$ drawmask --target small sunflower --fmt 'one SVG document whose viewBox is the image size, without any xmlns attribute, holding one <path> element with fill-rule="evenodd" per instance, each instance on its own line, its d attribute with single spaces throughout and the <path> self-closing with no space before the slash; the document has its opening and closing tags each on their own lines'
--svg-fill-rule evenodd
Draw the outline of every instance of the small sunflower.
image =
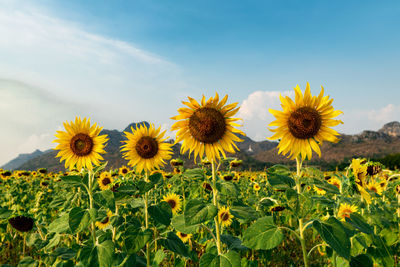
<svg viewBox="0 0 400 267">
<path fill-rule="evenodd" d="M 363 186 L 364 186 L 366 178 L 367 172 L 367 166 L 363 164 L 362 163 L 362 159 L 352 159 L 351 167 L 352 167 L 353 174 L 355 178 L 355 181 L 358 185 Z"/>
<path fill-rule="evenodd" d="M 174 174 L 170 172 L 164 172 L 163 175 L 164 178 L 168 179 L 172 178 Z"/>
<path fill-rule="evenodd" d="M 201 160 L 201 164 L 205 166 L 211 165 L 211 162 L 206 158 L 204 158 Z"/>
<path fill-rule="evenodd" d="M 75 122 L 65 123 L 64 124 L 66 131 L 58 131 L 55 136 L 59 139 L 54 140 L 53 142 L 59 143 L 55 149 L 59 151 L 56 157 L 61 157 L 59 162 L 65 160 L 65 168 L 73 169 L 75 165 L 79 170 L 82 168 L 93 169 L 93 165 L 100 165 L 100 160 L 104 160 L 100 154 L 105 153 L 104 149 L 106 141 L 108 140 L 107 135 L 99 135 L 102 128 L 97 126 L 96 124 L 90 126 L 90 119 L 83 119 L 76 117 Z M 38 173 L 43 173 L 40 168 Z"/>
<path fill-rule="evenodd" d="M 341 182 L 338 178 L 334 177 L 332 179 L 331 177 L 328 181 L 328 183 L 335 186 L 340 190 L 341 188 Z"/>
<path fill-rule="evenodd" d="M 313 188 L 315 192 L 317 192 L 318 195 L 325 195 L 326 193 L 326 191 L 317 187 L 314 185 Z"/>
<path fill-rule="evenodd" d="M 187 234 L 179 232 L 177 232 L 177 236 L 181 239 L 183 243 L 186 243 L 192 236 L 192 234 Z"/>
<path fill-rule="evenodd" d="M 385 191 L 388 184 L 388 181 L 386 180 L 382 180 L 379 184 L 383 191 Z"/>
<path fill-rule="evenodd" d="M 230 162 L 230 167 L 236 168 L 237 167 L 241 166 L 243 162 L 244 161 L 237 159 L 235 159 Z"/>
<path fill-rule="evenodd" d="M 230 173 L 226 173 L 228 174 L 223 174 L 221 178 L 225 181 L 232 181 L 234 177 L 234 174 Z"/>
<path fill-rule="evenodd" d="M 226 227 L 230 226 L 232 222 L 232 218 L 234 217 L 230 212 L 229 207 L 228 207 L 224 206 L 226 207 L 221 207 L 218 212 L 218 219 L 221 224 L 222 227 Z"/>
<path fill-rule="evenodd" d="M 114 181 L 112 177 L 110 172 L 109 172 L 106 171 L 101 173 L 99 178 L 98 179 L 98 183 L 101 190 L 106 190 L 110 189 L 113 182 Z"/>
<path fill-rule="evenodd" d="M 279 150 L 278 153 L 283 154 L 290 154 L 287 156 L 293 159 L 301 156 L 302 160 L 306 158 L 311 159 L 313 150 L 321 157 L 321 151 L 319 146 L 323 141 L 338 142 L 338 137 L 339 133 L 330 128 L 343 122 L 341 121 L 332 119 L 343 112 L 335 109 L 331 105 L 333 99 L 329 99 L 329 96 L 324 96 L 324 89 L 323 87 L 318 97 L 311 95 L 309 83 L 307 84 L 304 97 L 298 85 L 294 88 L 295 92 L 295 103 L 291 98 L 280 96 L 281 104 L 283 111 L 269 109 L 269 112 L 275 116 L 276 120 L 268 125 L 277 127 L 279 128 L 269 130 L 276 133 L 268 139 L 273 140 L 281 139 L 278 146 Z"/>
<path fill-rule="evenodd" d="M 170 189 L 172 188 L 172 185 L 171 184 L 167 184 L 167 188 Z"/>
<path fill-rule="evenodd" d="M 124 166 L 121 166 L 119 169 L 119 175 L 124 176 L 126 176 L 129 172 L 130 171 L 128 167 Z"/>
<path fill-rule="evenodd" d="M 282 206 L 278 205 L 276 206 L 274 206 L 270 208 L 270 211 L 273 212 L 279 212 L 285 210 L 286 208 Z"/>
<path fill-rule="evenodd" d="M 170 127 L 173 131 L 177 130 L 176 142 L 183 141 L 181 148 L 181 153 L 189 152 L 189 156 L 193 151 L 195 160 L 199 155 L 201 159 L 205 155 L 209 161 L 214 161 L 221 158 L 221 154 L 226 158 L 225 151 L 235 154 L 235 148 L 239 150 L 234 141 L 239 142 L 243 141 L 236 134 L 244 135 L 244 133 L 233 126 L 241 126 L 234 122 L 240 120 L 237 118 L 232 118 L 238 111 L 237 103 L 226 105 L 228 94 L 220 101 L 217 93 L 214 98 L 212 97 L 206 101 L 204 94 L 200 104 L 194 99 L 188 96 L 189 102 L 181 102 L 188 107 L 178 109 L 179 115 L 170 118 L 177 121 Z"/>
<path fill-rule="evenodd" d="M 395 193 L 398 195 L 400 195 L 400 185 L 397 185 L 395 188 Z"/>
<path fill-rule="evenodd" d="M 374 192 L 379 195 L 381 195 L 383 190 L 379 183 L 374 181 L 370 181 L 372 182 L 369 182 L 366 186 L 367 189 Z"/>
<path fill-rule="evenodd" d="M 210 192 L 212 191 L 212 187 L 210 183 L 206 182 L 203 182 L 202 187 L 206 190 Z"/>
<path fill-rule="evenodd" d="M 338 211 L 338 217 L 345 221 L 345 217 L 350 218 L 350 214 L 358 211 L 358 209 L 356 205 L 352 205 L 348 204 L 344 203 L 346 204 L 341 204 Z"/>
<path fill-rule="evenodd" d="M 172 143 L 163 142 L 168 138 L 164 138 L 165 132 L 160 133 L 161 128 L 160 126 L 157 130 L 152 123 L 149 128 L 144 125 L 137 125 L 136 130 L 132 126 L 131 129 L 132 133 L 128 132 L 124 132 L 127 139 L 121 148 L 121 152 L 126 152 L 122 155 L 129 161 L 129 166 L 136 166 L 136 171 L 140 174 L 142 170 L 151 171 L 159 168 L 165 164 L 165 160 L 169 160 L 171 158 L 172 150 Z"/>
<path fill-rule="evenodd" d="M 261 188 L 259 184 L 258 183 L 254 183 L 253 186 L 254 191 L 259 191 Z"/>
<path fill-rule="evenodd" d="M 179 167 L 175 167 L 173 170 L 173 174 L 181 174 L 182 173 L 182 169 Z"/>
<path fill-rule="evenodd" d="M 177 214 L 181 209 L 181 201 L 180 196 L 179 196 L 174 193 L 170 193 L 165 196 L 163 196 L 163 201 L 167 202 L 170 206 L 173 213 L 173 214 Z"/>
<path fill-rule="evenodd" d="M 99 221 L 95 222 L 95 225 L 101 230 L 106 228 L 111 222 L 111 220 L 110 220 L 113 215 L 113 213 L 109 210 L 107 213 L 106 217 L 101 221 Z"/>
<path fill-rule="evenodd" d="M 183 160 L 179 159 L 173 159 L 170 161 L 170 165 L 173 167 L 176 167 L 183 166 Z"/>
</svg>

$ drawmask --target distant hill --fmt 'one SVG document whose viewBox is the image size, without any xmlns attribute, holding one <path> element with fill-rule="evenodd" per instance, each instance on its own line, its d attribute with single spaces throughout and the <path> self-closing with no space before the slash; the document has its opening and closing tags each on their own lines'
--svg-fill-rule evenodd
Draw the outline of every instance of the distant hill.
<svg viewBox="0 0 400 267">
<path fill-rule="evenodd" d="M 321 147 L 322 155 L 321 159 L 315 153 L 312 159 L 308 164 L 323 166 L 335 165 L 349 160 L 354 157 L 381 158 L 389 154 L 393 154 L 400 153 L 400 122 L 391 122 L 386 124 L 379 131 L 363 131 L 361 134 L 351 135 L 342 134 L 338 143 L 325 142 Z M 244 164 L 243 168 L 262 169 L 273 164 L 280 163 L 294 163 L 285 157 L 277 154 L 277 142 L 272 142 L 267 140 L 258 142 L 248 137 L 241 137 L 244 141 L 237 144 L 241 152 L 228 156 L 234 156 L 243 160 Z M 107 153 L 104 156 L 109 168 L 117 168 L 128 163 L 123 159 L 120 151 L 120 147 L 124 138 L 124 133 L 116 130 L 103 130 L 100 134 L 106 134 L 110 137 L 106 149 Z M 64 170 L 63 164 L 59 164 L 59 158 L 54 158 L 58 152 L 51 150 L 31 157 L 18 166 L 12 169 L 19 169 L 34 170 L 44 167 L 51 171 L 55 171 Z M 180 143 L 173 146 L 174 153 L 173 158 L 179 157 L 183 159 L 186 167 L 194 167 L 193 158 L 189 159 L 187 155 L 179 155 Z M 130 127 L 136 128 L 136 123 L 131 123 L 124 131 L 130 130 Z M 140 122 L 139 124 L 145 123 L 148 126 L 148 122 Z"/>
<path fill-rule="evenodd" d="M 43 152 L 39 150 L 35 150 L 35 151 L 31 153 L 21 154 L 16 157 L 16 158 L 1 166 L 1 168 L 8 170 L 12 170 L 16 169 L 25 163 L 34 158 L 38 157 L 43 154 L 47 152 Z"/>
</svg>

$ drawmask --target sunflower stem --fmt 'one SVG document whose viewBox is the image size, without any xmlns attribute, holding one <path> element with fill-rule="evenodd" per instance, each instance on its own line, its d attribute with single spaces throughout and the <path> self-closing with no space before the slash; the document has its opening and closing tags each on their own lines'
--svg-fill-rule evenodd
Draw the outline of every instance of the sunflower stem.
<svg viewBox="0 0 400 267">
<path fill-rule="evenodd" d="M 89 208 L 92 209 L 93 209 L 93 193 L 92 195 L 93 188 L 94 174 L 90 169 L 88 172 L 88 186 L 89 204 Z M 95 245 L 97 241 L 96 240 L 96 235 L 95 224 L 93 221 L 91 224 L 91 232 L 93 240 L 93 244 Z"/>
<path fill-rule="evenodd" d="M 304 236 L 304 232 L 305 228 L 303 225 L 303 219 L 301 218 L 299 218 L 298 225 L 299 223 L 299 227 L 300 241 L 302 249 L 304 264 L 305 267 L 308 267 L 308 261 L 306 245 Z M 302 160 L 298 157 L 296 159 L 296 172 L 297 170 L 296 177 L 296 183 L 297 193 L 300 194 L 301 194 L 301 185 L 300 181 L 302 164 Z"/>
<path fill-rule="evenodd" d="M 145 229 L 147 229 L 149 228 L 148 211 L 148 202 L 149 192 L 146 192 L 145 195 L 145 200 L 144 198 L 145 206 Z M 147 267 L 151 266 L 150 265 L 150 248 L 149 243 L 146 243 L 146 255 Z M 148 180 L 148 172 L 146 169 L 145 176 L 145 181 L 147 184 Z"/>
<path fill-rule="evenodd" d="M 24 258 L 25 257 L 26 247 L 26 233 L 24 233 L 23 236 L 23 252 L 22 257 Z"/>
<path fill-rule="evenodd" d="M 218 211 L 218 202 L 217 200 L 218 196 L 218 192 L 216 186 L 215 164 L 214 160 L 213 159 L 212 162 L 212 172 L 213 190 L 213 203 L 216 207 Z M 214 218 L 216 230 L 217 246 L 218 254 L 221 255 L 222 253 L 221 244 L 220 231 L 220 227 L 219 223 L 218 216 L 214 217 Z"/>
</svg>

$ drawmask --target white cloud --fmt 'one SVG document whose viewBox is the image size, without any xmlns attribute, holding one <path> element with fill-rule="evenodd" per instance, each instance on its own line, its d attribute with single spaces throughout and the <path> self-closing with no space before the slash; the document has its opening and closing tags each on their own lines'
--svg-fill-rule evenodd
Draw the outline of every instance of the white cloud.
<svg viewBox="0 0 400 267">
<path fill-rule="evenodd" d="M 158 55 L 140 48 L 136 45 L 83 30 L 85 25 L 59 19 L 40 8 L 18 1 L 0 1 L 0 100 L 0 120 L 2 124 L 2 138 L 0 142 L 0 165 L 13 158 L 18 153 L 27 152 L 36 146 L 46 148 L 47 142 L 51 139 L 47 134 L 56 130 L 63 121 L 73 120 L 75 116 L 90 117 L 101 126 L 107 129 L 123 129 L 130 123 L 144 120 L 157 122 L 158 126 L 170 119 L 165 114 L 171 114 L 175 111 L 176 97 L 171 91 L 181 90 L 187 86 L 181 76 L 180 67 Z M 162 105 L 163 113 L 158 112 Z"/>
<path fill-rule="evenodd" d="M 265 138 L 273 134 L 268 130 L 267 125 L 274 120 L 274 116 L 267 110 L 272 109 L 280 109 L 280 102 L 279 97 L 282 93 L 282 96 L 292 96 L 293 92 L 289 91 L 285 91 L 281 92 L 277 91 L 255 91 L 248 96 L 242 103 L 238 115 L 238 117 L 243 119 L 243 129 L 246 134 L 251 138 L 255 140 L 265 140 Z"/>
</svg>

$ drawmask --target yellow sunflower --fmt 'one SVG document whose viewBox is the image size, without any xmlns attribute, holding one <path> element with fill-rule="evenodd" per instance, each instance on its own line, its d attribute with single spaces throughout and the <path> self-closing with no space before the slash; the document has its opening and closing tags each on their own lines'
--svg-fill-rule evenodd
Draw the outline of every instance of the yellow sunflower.
<svg viewBox="0 0 400 267">
<path fill-rule="evenodd" d="M 258 183 L 254 183 L 253 187 L 254 191 L 259 191 L 261 188 L 259 184 Z"/>
<path fill-rule="evenodd" d="M 229 207 L 221 207 L 218 212 L 218 219 L 222 227 L 226 227 L 230 226 L 232 222 L 232 218 L 234 217 L 230 212 Z"/>
<path fill-rule="evenodd" d="M 179 232 L 177 232 L 177 236 L 181 239 L 183 243 L 186 243 L 192 236 L 192 234 L 187 234 Z"/>
<path fill-rule="evenodd" d="M 119 175 L 124 176 L 126 176 L 129 172 L 130 171 L 128 167 L 124 166 L 121 166 L 119 169 Z"/>
<path fill-rule="evenodd" d="M 367 166 L 362 162 L 365 160 L 359 159 L 353 159 L 351 165 L 352 170 L 355 178 L 355 182 L 357 186 L 357 188 L 361 195 L 364 200 L 369 204 L 371 204 L 371 197 L 370 195 L 364 188 L 366 181 L 367 170 Z"/>
<path fill-rule="evenodd" d="M 325 195 L 326 193 L 326 191 L 317 187 L 314 185 L 313 188 L 315 192 L 317 192 L 318 195 Z"/>
<path fill-rule="evenodd" d="M 76 117 L 75 122 L 71 121 L 70 123 L 66 122 L 64 124 L 65 131 L 58 131 L 55 135 L 58 139 L 54 140 L 55 143 L 59 143 L 55 149 L 59 151 L 56 157 L 61 157 L 59 162 L 65 160 L 65 168 L 73 169 L 75 165 L 78 169 L 85 168 L 92 170 L 94 165 L 99 165 L 103 157 L 99 154 L 105 153 L 104 149 L 106 141 L 108 140 L 107 135 L 99 135 L 102 128 L 97 126 L 96 124 L 90 126 L 90 119 L 83 119 Z M 42 174 L 41 170 L 38 171 Z"/>
<path fill-rule="evenodd" d="M 129 166 L 136 166 L 136 170 L 139 174 L 143 170 L 148 171 L 160 168 L 166 163 L 165 160 L 169 160 L 171 158 L 172 150 L 172 144 L 164 142 L 167 138 L 164 139 L 165 131 L 160 133 L 161 128 L 160 126 L 157 130 L 152 123 L 149 128 L 144 125 L 137 125 L 136 130 L 131 127 L 132 133 L 128 132 L 124 132 L 128 140 L 122 142 L 126 143 L 121 148 L 121 152 L 126 152 L 122 155 L 129 161 Z"/>
<path fill-rule="evenodd" d="M 379 195 L 381 195 L 383 190 L 379 183 L 374 181 L 370 181 L 372 182 L 369 182 L 366 186 L 367 189 L 374 192 Z"/>
<path fill-rule="evenodd" d="M 111 220 L 110 220 L 113 215 L 111 211 L 108 211 L 106 217 L 101 221 L 99 221 L 95 222 L 95 224 L 98 228 L 102 230 L 103 229 L 107 227 L 111 222 Z"/>
<path fill-rule="evenodd" d="M 98 183 L 101 190 L 106 190 L 110 189 L 113 182 L 114 181 L 111 175 L 111 173 L 106 171 L 101 173 L 99 178 L 98 179 Z"/>
<path fill-rule="evenodd" d="M 343 112 L 335 109 L 331 105 L 333 99 L 330 99 L 329 96 L 324 96 L 324 89 L 323 87 L 318 97 L 311 95 L 309 83 L 307 83 L 304 97 L 298 85 L 294 88 L 295 92 L 295 103 L 291 98 L 280 96 L 281 104 L 283 111 L 269 109 L 269 112 L 275 116 L 276 120 L 269 124 L 269 126 L 277 126 L 278 128 L 269 130 L 276 133 L 268 139 L 273 140 L 281 139 L 278 146 L 280 153 L 288 155 L 292 160 L 300 156 L 303 161 L 306 157 L 311 160 L 313 150 L 321 157 L 321 152 L 319 146 L 323 141 L 337 142 L 339 133 L 330 128 L 343 122 L 342 121 L 332 119 Z"/>
<path fill-rule="evenodd" d="M 341 182 L 338 178 L 334 177 L 332 179 L 331 177 L 328 181 L 328 183 L 335 186 L 340 190 L 341 188 Z"/>
<path fill-rule="evenodd" d="M 342 219 L 341 220 L 345 221 L 345 217 L 350 218 L 350 214 L 358 211 L 358 209 L 356 205 L 352 205 L 348 204 L 344 203 L 346 204 L 341 204 L 338 211 L 338 217 Z"/>
<path fill-rule="evenodd" d="M 181 201 L 180 196 L 179 196 L 174 193 L 170 193 L 165 196 L 163 196 L 163 201 L 167 202 L 170 206 L 173 213 L 173 214 L 177 214 L 181 209 L 181 205 L 182 205 Z"/>
<path fill-rule="evenodd" d="M 215 96 L 206 101 L 204 95 L 200 104 L 194 99 L 188 96 L 189 102 L 181 101 L 186 107 L 178 109 L 179 115 L 171 118 L 178 121 L 173 124 L 171 130 L 177 130 L 176 138 L 176 142 L 183 141 L 181 148 L 181 153 L 189 152 L 189 156 L 193 151 L 195 160 L 199 155 L 201 159 L 205 155 L 209 161 L 214 161 L 221 158 L 221 154 L 226 158 L 225 151 L 235 154 L 235 148 L 239 150 L 234 141 L 241 142 L 242 140 L 236 134 L 245 134 L 241 131 L 233 127 L 236 126 L 242 126 L 234 122 L 241 119 L 236 118 L 232 118 L 238 111 L 237 103 L 226 105 L 228 94 L 220 101 L 217 92 Z"/>
</svg>

